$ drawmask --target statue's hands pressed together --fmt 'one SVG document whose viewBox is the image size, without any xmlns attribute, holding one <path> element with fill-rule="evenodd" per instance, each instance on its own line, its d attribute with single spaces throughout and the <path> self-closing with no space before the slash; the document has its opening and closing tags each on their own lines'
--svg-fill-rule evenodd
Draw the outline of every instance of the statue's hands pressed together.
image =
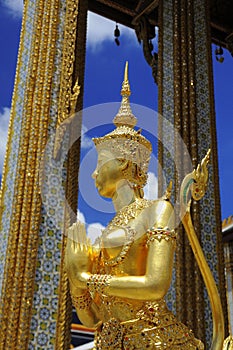
<svg viewBox="0 0 233 350">
<path fill-rule="evenodd" d="M 75 222 L 68 230 L 68 238 L 67 243 L 65 260 L 66 264 L 66 269 L 69 276 L 69 279 L 73 286 L 77 288 L 82 288 L 82 279 L 83 274 L 91 273 L 95 253 L 94 252 L 90 241 L 87 237 L 84 224 L 80 222 Z"/>
<path fill-rule="evenodd" d="M 82 323 L 90 327 L 95 327 L 100 320 L 96 317 L 97 309 L 93 304 L 91 296 L 87 287 L 86 281 L 91 274 L 93 268 L 93 264 L 98 252 L 95 247 L 92 246 L 90 241 L 86 234 L 84 223 L 76 222 L 68 230 L 68 236 L 65 254 L 65 260 L 66 270 L 69 280 L 71 297 L 73 306 L 75 307 L 79 318 Z"/>
</svg>

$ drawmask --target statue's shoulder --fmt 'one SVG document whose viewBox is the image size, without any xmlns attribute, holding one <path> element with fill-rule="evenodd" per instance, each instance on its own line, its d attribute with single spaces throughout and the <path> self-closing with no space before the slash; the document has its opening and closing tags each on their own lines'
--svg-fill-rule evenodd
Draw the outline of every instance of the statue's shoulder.
<svg viewBox="0 0 233 350">
<path fill-rule="evenodd" d="M 169 200 L 165 199 L 163 197 L 155 200 L 147 200 L 147 203 L 144 214 L 147 216 L 149 225 L 154 227 L 168 229 L 168 228 L 172 230 L 174 228 L 175 222 L 174 208 L 173 207 Z"/>
</svg>

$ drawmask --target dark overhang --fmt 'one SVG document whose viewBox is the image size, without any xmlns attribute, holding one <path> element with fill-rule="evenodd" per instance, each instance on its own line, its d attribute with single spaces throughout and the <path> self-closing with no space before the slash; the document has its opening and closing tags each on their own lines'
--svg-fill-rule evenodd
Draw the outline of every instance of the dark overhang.
<svg viewBox="0 0 233 350">
<path fill-rule="evenodd" d="M 128 27 L 134 28 L 136 22 L 142 15 L 146 15 L 151 25 L 155 26 L 158 25 L 158 12 L 159 0 L 130 0 L 126 1 L 122 0 L 89 0 L 88 4 L 89 10 L 93 12 L 108 18 L 118 23 L 120 23 Z M 233 0 L 210 0 L 211 33 L 212 42 L 229 49 L 233 41 Z"/>
</svg>

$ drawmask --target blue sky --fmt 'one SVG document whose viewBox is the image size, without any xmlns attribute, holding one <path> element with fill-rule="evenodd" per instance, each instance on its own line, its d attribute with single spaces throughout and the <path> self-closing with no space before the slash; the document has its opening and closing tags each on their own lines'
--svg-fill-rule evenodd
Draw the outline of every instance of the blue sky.
<svg viewBox="0 0 233 350">
<path fill-rule="evenodd" d="M 86 65 L 86 80 L 84 102 L 84 106 L 87 107 L 99 104 L 120 101 L 120 91 L 125 61 L 129 60 L 129 74 L 132 93 L 131 102 L 157 111 L 157 88 L 153 81 L 150 68 L 143 57 L 142 50 L 133 31 L 118 25 L 121 32 L 120 46 L 115 45 L 113 32 L 115 28 L 115 23 L 90 13 L 88 25 L 88 39 Z M 233 187 L 232 183 L 233 173 L 233 84 L 232 80 L 233 74 L 233 59 L 228 51 L 224 51 L 225 61 L 221 64 L 213 59 L 217 124 L 219 159 L 222 217 L 225 218 L 233 214 Z M 0 62 L 0 173 L 2 168 L 6 139 L 16 63 L 21 21 L 22 0 L 0 0 L 0 45 L 1 49 Z M 88 209 L 81 198 L 80 203 L 83 212 Z M 97 215 L 93 221 L 102 221 Z M 157 180 L 152 176 L 153 185 Z M 84 148 L 89 149 L 87 143 Z"/>
</svg>

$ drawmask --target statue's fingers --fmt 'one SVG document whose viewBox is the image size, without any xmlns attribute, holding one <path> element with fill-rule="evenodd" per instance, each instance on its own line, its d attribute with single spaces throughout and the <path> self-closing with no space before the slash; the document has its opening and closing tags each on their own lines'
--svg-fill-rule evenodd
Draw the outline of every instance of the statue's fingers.
<svg viewBox="0 0 233 350">
<path fill-rule="evenodd" d="M 85 244 L 84 243 L 80 243 L 80 248 L 81 252 L 84 252 L 85 250 Z"/>
<path fill-rule="evenodd" d="M 81 243 L 85 244 L 86 240 L 86 234 L 85 227 L 83 223 L 80 223 L 79 232 L 79 238 Z"/>
<path fill-rule="evenodd" d="M 82 224 L 83 223 L 79 222 L 77 224 L 77 241 L 80 243 L 82 243 Z"/>
<path fill-rule="evenodd" d="M 73 226 L 72 226 L 68 228 L 67 235 L 68 239 L 67 244 L 70 245 L 72 244 L 73 240 Z"/>
<path fill-rule="evenodd" d="M 87 237 L 87 242 L 86 240 L 87 244 L 86 242 L 88 248 L 91 248 L 92 246 L 92 245 L 91 241 L 89 237 Z"/>
<path fill-rule="evenodd" d="M 88 248 L 87 244 L 83 244 L 83 252 L 87 253 L 88 252 Z"/>
<path fill-rule="evenodd" d="M 82 233 L 82 241 L 85 245 L 87 239 L 86 234 L 85 226 L 86 225 L 82 224 L 81 235 Z"/>
<path fill-rule="evenodd" d="M 79 230 L 79 225 L 80 224 L 77 223 L 73 224 L 73 239 L 76 245 L 79 241 L 80 243 Z"/>
</svg>

